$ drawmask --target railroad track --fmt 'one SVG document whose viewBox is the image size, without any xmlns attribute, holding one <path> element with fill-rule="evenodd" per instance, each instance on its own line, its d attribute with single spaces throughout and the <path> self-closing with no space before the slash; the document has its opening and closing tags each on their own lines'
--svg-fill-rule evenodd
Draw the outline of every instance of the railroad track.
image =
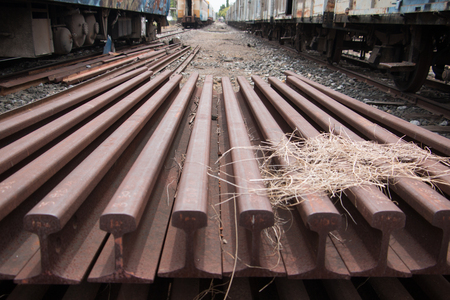
<svg viewBox="0 0 450 300">
<path fill-rule="evenodd" d="M 239 298 L 241 293 L 252 298 L 292 299 L 289 295 L 307 295 L 314 299 L 337 298 L 340 290 L 356 299 L 362 295 L 356 288 L 368 278 L 367 293 L 439 294 L 446 296 L 450 290 L 448 282 L 443 276 L 449 274 L 450 204 L 449 175 L 442 177 L 441 193 L 422 183 L 407 178 L 391 182 L 389 189 L 392 200 L 372 186 L 349 188 L 342 197 L 342 207 L 324 193 L 315 192 L 303 197 L 303 201 L 292 210 L 278 212 L 290 223 L 283 225 L 285 233 L 279 238 L 283 249 L 278 252 L 263 231 L 274 224 L 275 216 L 267 195 L 248 191 L 262 189 L 257 161 L 251 147 L 266 142 L 277 143 L 286 139 L 285 133 L 296 130 L 302 137 L 313 137 L 332 128 L 337 133 L 341 132 L 355 141 L 372 140 L 378 143 L 398 143 L 400 137 L 428 147 L 435 153 L 450 156 L 450 140 L 402 120 L 292 73 L 287 73 L 286 83 L 270 77 L 269 84 L 256 76 L 252 77 L 255 88 L 243 77 L 238 77 L 239 93 L 234 91 L 228 78 L 222 78 L 222 94 L 213 91 L 213 77 L 207 76 L 203 87 L 197 87 L 198 74 L 192 73 L 181 89 L 180 70 L 163 72 L 149 79 L 182 52 L 175 52 L 161 60 L 149 61 L 109 75 L 0 116 L 0 277 L 11 291 L 11 299 L 26 293 L 45 296 L 52 284 L 72 285 L 60 293 L 78 297 L 83 289 L 100 298 L 99 288 L 105 284 L 116 284 L 109 291 L 118 297 L 132 293 L 142 297 L 157 293 L 177 299 L 191 299 L 208 288 L 210 283 L 223 285 L 215 289 L 226 294 L 229 279 L 233 278 L 231 294 Z M 429 163 L 426 167 L 430 175 L 448 172 L 448 166 Z M 273 279 L 277 278 L 263 294 L 255 292 Z M 289 158 L 279 157 L 279 165 L 289 164 Z M 348 212 L 356 222 L 344 222 Z M 231 155 L 222 155 L 232 148 Z M 418 292 L 411 285 L 420 286 Z"/>
<path fill-rule="evenodd" d="M 433 100 L 414 93 L 408 93 L 402 92 L 392 86 L 356 72 L 337 65 L 330 65 L 327 61 L 312 55 L 303 52 L 299 52 L 288 46 L 282 46 L 282 48 L 295 53 L 307 59 L 315 62 L 324 65 L 331 70 L 338 71 L 345 74 L 349 77 L 373 86 L 393 96 L 393 98 L 406 101 L 406 103 L 420 107 L 431 112 L 435 115 L 442 116 L 446 118 L 450 118 L 450 105 L 448 104 Z M 437 84 L 431 81 L 427 81 L 429 86 L 436 86 Z"/>
<path fill-rule="evenodd" d="M 160 42 L 152 42 L 152 43 L 127 47 L 115 53 L 94 55 L 81 58 L 71 59 L 61 63 L 52 64 L 29 70 L 22 71 L 5 77 L 0 80 L 1 95 L 7 95 L 34 86 L 45 83 L 62 83 L 68 85 L 78 84 L 94 77 L 101 76 L 108 77 L 111 72 L 119 73 L 125 72 L 131 68 L 136 68 L 143 65 L 158 61 L 162 61 L 171 55 L 175 52 L 179 55 L 183 53 L 179 51 L 183 46 L 179 44 L 166 45 Z"/>
<path fill-rule="evenodd" d="M 159 35 L 157 35 L 157 40 L 159 40 L 175 35 L 186 33 L 192 30 L 193 29 L 179 29 L 177 30 L 176 30 L 165 32 Z"/>
</svg>

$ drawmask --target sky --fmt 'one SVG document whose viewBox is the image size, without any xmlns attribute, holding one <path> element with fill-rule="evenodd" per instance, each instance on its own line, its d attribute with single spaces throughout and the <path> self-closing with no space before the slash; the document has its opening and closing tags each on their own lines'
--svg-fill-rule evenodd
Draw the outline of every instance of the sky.
<svg viewBox="0 0 450 300">
<path fill-rule="evenodd" d="M 206 0 L 209 1 L 210 5 L 212 5 L 214 9 L 214 12 L 218 12 L 222 4 L 225 5 L 226 5 L 226 0 Z M 229 5 L 230 5 L 236 1 L 233 0 L 229 0 Z"/>
</svg>

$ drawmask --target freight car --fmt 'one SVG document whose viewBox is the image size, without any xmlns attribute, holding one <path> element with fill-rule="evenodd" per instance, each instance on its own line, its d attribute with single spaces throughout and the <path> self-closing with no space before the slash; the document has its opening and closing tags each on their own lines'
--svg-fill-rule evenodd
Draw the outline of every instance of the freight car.
<svg viewBox="0 0 450 300">
<path fill-rule="evenodd" d="M 70 53 L 71 49 L 93 44 L 98 39 L 106 40 L 109 36 L 114 40 L 126 40 L 130 42 L 155 39 L 156 35 L 155 31 L 160 32 L 162 26 L 166 25 L 170 4 L 170 0 L 19 0 L 15 1 L 7 0 L 0 0 L 0 57 L 36 57 L 53 53 L 60 54 Z"/>
<path fill-rule="evenodd" d="M 208 1 L 202 0 L 177 0 L 177 8 L 178 22 L 181 23 L 184 28 L 196 28 L 211 24 L 213 20 L 210 14 L 213 10 Z"/>
<path fill-rule="evenodd" d="M 208 5 L 208 25 L 213 23 L 215 20 L 215 13 L 213 8 L 211 4 L 207 1 Z"/>
<path fill-rule="evenodd" d="M 415 92 L 421 88 L 432 66 L 436 79 L 450 81 L 450 74 L 447 67 L 450 63 L 450 2 L 437 0 L 251 0 L 236 0 L 227 13 L 227 20 L 230 25 L 247 29 L 254 33 L 270 39 L 277 39 L 281 44 L 289 43 L 299 51 L 310 49 L 316 50 L 326 55 L 329 63 L 338 63 L 344 50 L 349 50 L 368 62 L 372 67 L 389 70 L 397 87 L 402 91 Z"/>
</svg>

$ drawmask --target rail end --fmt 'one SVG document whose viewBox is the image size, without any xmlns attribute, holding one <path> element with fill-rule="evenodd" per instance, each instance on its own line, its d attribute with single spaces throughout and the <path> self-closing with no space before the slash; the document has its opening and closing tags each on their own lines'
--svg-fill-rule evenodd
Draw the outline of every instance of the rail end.
<svg viewBox="0 0 450 300">
<path fill-rule="evenodd" d="M 252 231 L 257 230 L 262 230 L 266 228 L 270 227 L 274 225 L 274 215 L 272 211 L 266 210 L 248 210 L 241 213 L 239 220 L 239 225 Z"/>
<path fill-rule="evenodd" d="M 48 235 L 62 230 L 62 225 L 59 218 L 53 215 L 47 214 L 39 214 L 29 213 L 24 216 L 23 222 L 25 230 L 32 232 L 39 235 L 41 234 Z"/>
<path fill-rule="evenodd" d="M 172 215 L 172 226 L 182 229 L 186 231 L 191 230 L 195 230 L 207 226 L 207 216 L 204 212 L 198 211 L 194 211 L 183 210 L 179 211 L 175 211 Z"/>
<path fill-rule="evenodd" d="M 135 217 L 126 214 L 120 213 L 109 213 L 103 214 L 100 218 L 100 229 L 113 234 L 115 237 L 119 237 L 125 234 L 136 230 L 138 226 L 138 222 L 137 222 Z"/>
</svg>

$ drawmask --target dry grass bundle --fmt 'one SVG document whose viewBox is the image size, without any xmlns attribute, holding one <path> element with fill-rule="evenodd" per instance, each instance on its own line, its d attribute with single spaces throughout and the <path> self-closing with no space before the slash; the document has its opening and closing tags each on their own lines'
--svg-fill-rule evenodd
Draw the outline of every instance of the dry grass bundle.
<svg viewBox="0 0 450 300">
<path fill-rule="evenodd" d="M 264 236 L 273 246 L 273 253 L 279 255 L 282 248 L 281 240 L 285 226 L 291 221 L 282 219 L 278 214 L 280 209 L 285 209 L 297 204 L 301 201 L 303 196 L 323 191 L 331 197 L 338 196 L 346 189 L 357 186 L 375 185 L 384 191 L 389 184 L 393 184 L 398 178 L 411 178 L 425 182 L 433 186 L 437 183 L 446 183 L 439 181 L 439 177 L 449 175 L 450 171 L 437 177 L 431 177 L 422 166 L 425 161 L 430 159 L 436 163 L 443 163 L 450 166 L 448 158 L 439 157 L 419 147 L 413 143 L 405 143 L 401 141 L 395 144 L 378 144 L 371 141 L 355 142 L 347 137 L 328 133 L 323 134 L 313 138 L 302 139 L 291 133 L 284 141 L 277 144 L 271 143 L 258 147 L 260 170 L 266 189 L 247 191 L 251 193 L 265 193 L 269 196 L 275 215 L 275 226 L 264 229 Z M 230 153 L 234 149 L 229 149 L 222 157 Z M 232 195 L 229 199 L 235 200 L 237 195 Z M 280 158 L 290 163 L 280 163 Z M 234 259 L 238 259 L 236 251 Z"/>
<path fill-rule="evenodd" d="M 384 188 L 391 181 L 402 177 L 413 178 L 433 184 L 439 179 L 428 176 L 421 176 L 417 174 L 426 174 L 420 165 L 429 158 L 437 161 L 448 162 L 444 158 L 436 156 L 412 143 L 378 144 L 371 141 L 355 142 L 345 137 L 326 133 L 310 139 L 299 139 L 292 134 L 288 136 L 287 142 L 273 146 L 261 146 L 262 153 L 271 153 L 260 161 L 260 170 L 267 189 L 266 191 L 270 198 L 274 207 L 283 207 L 296 204 L 302 196 L 317 192 L 324 192 L 332 197 L 351 187 L 369 184 Z M 275 163 L 277 157 L 283 157 L 290 162 L 287 166 L 280 166 Z"/>
</svg>

